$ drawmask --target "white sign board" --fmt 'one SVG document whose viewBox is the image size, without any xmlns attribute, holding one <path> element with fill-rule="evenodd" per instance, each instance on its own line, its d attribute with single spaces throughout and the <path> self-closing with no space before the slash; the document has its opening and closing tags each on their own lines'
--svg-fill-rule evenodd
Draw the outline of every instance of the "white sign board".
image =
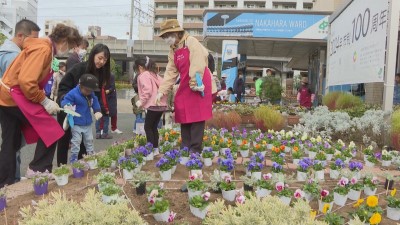
<svg viewBox="0 0 400 225">
<path fill-rule="evenodd" d="M 388 0 L 355 0 L 331 23 L 328 54 L 328 73 L 327 86 L 360 83 L 383 82 L 384 77 L 385 54 L 388 19 Z"/>
</svg>

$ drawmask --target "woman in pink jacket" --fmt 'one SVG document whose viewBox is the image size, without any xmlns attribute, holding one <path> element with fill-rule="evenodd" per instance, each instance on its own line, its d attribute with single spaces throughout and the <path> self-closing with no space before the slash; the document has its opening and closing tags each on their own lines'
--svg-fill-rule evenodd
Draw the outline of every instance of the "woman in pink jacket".
<svg viewBox="0 0 400 225">
<path fill-rule="evenodd" d="M 166 108 L 166 97 L 162 98 L 161 103 L 156 106 L 156 101 L 158 90 L 162 81 L 161 77 L 157 75 L 157 66 L 153 60 L 146 56 L 146 58 L 140 58 L 136 60 L 133 68 L 136 73 L 139 74 L 138 79 L 138 89 L 139 99 L 136 103 L 137 107 L 147 110 L 144 127 L 146 135 L 147 141 L 148 142 L 152 143 L 154 148 L 158 148 L 159 133 L 157 127 L 162 115 Z"/>
</svg>

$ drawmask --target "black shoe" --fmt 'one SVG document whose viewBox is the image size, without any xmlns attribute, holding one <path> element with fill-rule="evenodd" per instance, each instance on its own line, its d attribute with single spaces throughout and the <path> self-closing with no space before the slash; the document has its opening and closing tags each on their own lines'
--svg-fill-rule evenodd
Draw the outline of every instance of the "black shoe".
<svg viewBox="0 0 400 225">
<path fill-rule="evenodd" d="M 187 185 L 185 182 L 181 187 L 181 192 L 188 192 Z"/>
</svg>

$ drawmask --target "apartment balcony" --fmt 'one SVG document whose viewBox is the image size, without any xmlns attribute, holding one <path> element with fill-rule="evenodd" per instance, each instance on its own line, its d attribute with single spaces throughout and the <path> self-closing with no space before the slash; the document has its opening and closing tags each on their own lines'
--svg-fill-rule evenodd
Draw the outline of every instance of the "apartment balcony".
<svg viewBox="0 0 400 225">
<path fill-rule="evenodd" d="M 202 18 L 205 9 L 197 8 L 199 9 L 185 9 L 183 10 L 183 14 L 186 16 L 201 16 Z"/>
<path fill-rule="evenodd" d="M 176 17 L 177 13 L 177 9 L 175 9 L 177 8 L 173 9 L 167 8 L 169 9 L 156 9 L 155 11 L 155 15 L 167 15 L 165 16 L 171 15 L 175 15 Z"/>
<path fill-rule="evenodd" d="M 154 3 L 175 3 L 178 1 L 174 0 L 154 0 Z"/>
<path fill-rule="evenodd" d="M 185 29 L 194 29 L 194 28 L 198 29 L 202 29 L 203 27 L 203 22 L 185 22 L 184 20 L 183 27 Z"/>
<path fill-rule="evenodd" d="M 208 0 L 184 0 L 185 3 L 207 3 L 210 1 Z"/>
</svg>

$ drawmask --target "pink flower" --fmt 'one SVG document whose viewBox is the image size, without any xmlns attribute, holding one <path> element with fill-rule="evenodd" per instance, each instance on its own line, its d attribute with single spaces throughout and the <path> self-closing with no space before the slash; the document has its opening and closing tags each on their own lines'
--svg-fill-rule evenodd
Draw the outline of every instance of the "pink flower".
<svg viewBox="0 0 400 225">
<path fill-rule="evenodd" d="M 308 181 L 309 184 L 312 184 L 314 181 L 314 179 L 310 178 Z"/>
<path fill-rule="evenodd" d="M 164 189 L 164 183 L 160 183 L 159 185 L 160 189 Z"/>
<path fill-rule="evenodd" d="M 342 177 L 339 182 L 338 184 L 343 187 L 347 185 L 349 182 L 348 178 L 344 178 Z"/>
<path fill-rule="evenodd" d="M 197 179 L 198 176 L 197 173 L 193 173 L 193 174 L 189 176 L 190 181 L 192 181 L 196 179 Z"/>
<path fill-rule="evenodd" d="M 272 174 L 270 173 L 266 173 L 268 174 L 263 174 L 263 178 L 264 180 L 268 180 L 272 178 Z"/>
<path fill-rule="evenodd" d="M 294 196 L 296 199 L 303 198 L 305 194 L 302 190 L 298 189 L 297 189 L 294 194 Z"/>
<path fill-rule="evenodd" d="M 374 184 L 378 184 L 379 182 L 378 178 L 377 177 L 373 177 L 372 180 L 373 185 Z"/>
<path fill-rule="evenodd" d="M 172 211 L 171 210 L 169 217 L 168 218 L 168 222 L 173 222 L 176 215 L 176 213 L 175 213 Z"/>
<path fill-rule="evenodd" d="M 152 190 L 149 196 L 152 198 L 158 196 L 158 194 L 159 194 L 157 189 L 153 189 L 155 190 Z"/>
<path fill-rule="evenodd" d="M 236 197 L 236 203 L 240 204 L 244 204 L 245 200 L 245 196 L 243 195 L 239 195 L 241 196 Z"/>
<path fill-rule="evenodd" d="M 151 204 L 155 204 L 153 203 L 155 202 L 153 197 L 152 196 L 149 200 L 150 205 Z"/>
<path fill-rule="evenodd" d="M 231 181 L 231 176 L 230 175 L 226 175 L 225 177 L 224 175 L 224 179 L 226 183 L 230 183 Z"/>
<path fill-rule="evenodd" d="M 280 192 L 281 191 L 283 190 L 285 185 L 284 184 L 283 182 L 277 182 L 276 185 L 276 190 Z"/>
<path fill-rule="evenodd" d="M 355 177 L 354 176 L 351 180 L 351 184 L 353 184 L 353 185 L 357 183 L 358 181 L 359 180 Z"/>
<path fill-rule="evenodd" d="M 205 192 L 202 196 L 202 198 L 206 201 L 208 201 L 210 196 L 210 192 Z"/>
<path fill-rule="evenodd" d="M 321 192 L 321 196 L 324 197 L 328 196 L 329 195 L 329 191 L 327 190 L 322 190 Z"/>
</svg>

